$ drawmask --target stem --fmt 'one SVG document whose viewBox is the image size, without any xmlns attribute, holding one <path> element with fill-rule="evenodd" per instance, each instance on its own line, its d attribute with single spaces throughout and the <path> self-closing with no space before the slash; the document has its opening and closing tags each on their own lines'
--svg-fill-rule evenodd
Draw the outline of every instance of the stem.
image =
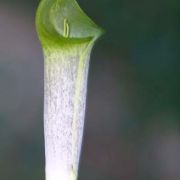
<svg viewBox="0 0 180 180">
<path fill-rule="evenodd" d="M 79 7 L 75 0 L 42 0 L 38 9 L 36 18 L 36 22 L 39 38 L 43 48 L 44 56 L 44 105 L 44 124 L 45 146 L 46 168 L 46 180 L 76 180 L 77 178 L 83 132 L 85 111 L 85 107 L 87 86 L 87 81 L 89 65 L 90 53 L 95 41 L 102 34 L 102 30 L 89 19 Z"/>
</svg>

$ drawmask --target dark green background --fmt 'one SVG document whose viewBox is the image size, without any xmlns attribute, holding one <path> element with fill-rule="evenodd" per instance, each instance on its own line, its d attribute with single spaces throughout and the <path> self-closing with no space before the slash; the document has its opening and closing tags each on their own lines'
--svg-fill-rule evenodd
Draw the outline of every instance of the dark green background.
<svg viewBox="0 0 180 180">
<path fill-rule="evenodd" d="M 79 176 L 79 180 L 180 180 L 180 75 L 180 0 L 78 0 L 79 4 L 92 19 L 106 30 L 106 34 L 97 43 L 92 55 L 89 77 L 86 119 L 83 148 Z M 44 180 L 43 114 L 43 59 L 41 50 L 35 30 L 34 19 L 36 9 L 39 2 L 34 0 L 9 0 L 5 1 L 0 0 L 0 180 Z"/>
</svg>

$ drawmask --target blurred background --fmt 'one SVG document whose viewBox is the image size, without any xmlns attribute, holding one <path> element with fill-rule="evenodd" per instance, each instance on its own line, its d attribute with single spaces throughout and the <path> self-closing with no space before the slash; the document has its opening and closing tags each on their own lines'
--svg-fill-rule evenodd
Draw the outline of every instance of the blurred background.
<svg viewBox="0 0 180 180">
<path fill-rule="evenodd" d="M 79 180 L 180 180 L 180 174 L 180 20 L 180 0 L 98 0 L 94 1 L 88 0 L 78 0 L 79 4 L 94 21 L 105 29 L 106 33 L 96 45 L 92 54 L 89 77 L 86 120 L 82 156 L 80 165 Z M 35 12 L 39 2 L 38 0 L 0 0 L 0 180 L 44 180 L 44 153 L 43 130 L 43 56 L 34 25 Z"/>
</svg>

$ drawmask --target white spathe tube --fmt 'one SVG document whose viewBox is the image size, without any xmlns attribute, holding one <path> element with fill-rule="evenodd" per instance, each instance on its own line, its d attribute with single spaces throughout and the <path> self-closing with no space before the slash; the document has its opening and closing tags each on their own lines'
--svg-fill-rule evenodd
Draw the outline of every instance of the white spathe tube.
<svg viewBox="0 0 180 180">
<path fill-rule="evenodd" d="M 85 108 L 87 81 L 89 61 L 89 53 L 91 48 L 87 49 L 87 45 L 81 44 L 83 45 L 76 45 L 70 49 L 66 50 L 44 50 L 45 58 L 45 73 L 44 86 L 45 84 L 44 93 L 44 122 L 45 144 L 46 168 L 46 180 L 74 180 L 77 178 L 80 153 L 82 141 L 84 122 Z"/>
</svg>

